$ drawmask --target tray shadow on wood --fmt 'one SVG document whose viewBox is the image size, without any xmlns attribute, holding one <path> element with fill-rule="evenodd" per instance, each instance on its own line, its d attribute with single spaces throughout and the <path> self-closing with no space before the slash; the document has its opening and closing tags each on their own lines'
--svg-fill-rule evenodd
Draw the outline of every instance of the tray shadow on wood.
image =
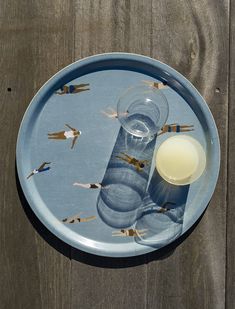
<svg viewBox="0 0 235 309">
<path fill-rule="evenodd" d="M 41 222 L 37 217 L 32 210 L 25 197 L 20 184 L 17 171 L 16 164 L 15 165 L 15 175 L 16 185 L 20 201 L 24 211 L 27 217 L 30 221 L 33 226 L 43 239 L 50 245 L 58 251 L 67 257 L 71 258 L 71 247 L 67 244 L 58 238 L 47 229 Z"/>
<path fill-rule="evenodd" d="M 126 258 L 116 258 L 104 257 L 91 254 L 82 251 L 72 247 L 58 238 L 47 229 L 40 221 L 36 216 L 32 210 L 25 197 L 23 192 L 18 178 L 17 170 L 15 167 L 15 177 L 18 194 L 24 211 L 27 217 L 33 226 L 42 238 L 51 246 L 56 250 L 65 256 L 69 258 L 80 262 L 86 264 L 97 267 L 110 268 L 121 268 L 132 267 L 148 263 L 154 260 L 160 260 L 164 259 L 173 254 L 175 249 L 186 239 L 187 239 L 196 227 L 200 221 L 204 214 L 204 212 L 201 216 L 191 228 L 183 235 L 172 243 L 163 248 L 153 252 L 144 255 Z"/>
<path fill-rule="evenodd" d="M 25 197 L 20 184 L 17 172 L 16 164 L 15 166 L 15 177 L 16 185 L 19 197 L 24 211 L 27 217 L 35 229 L 42 238 L 51 246 L 56 250 L 62 254 L 70 259 L 72 259 L 82 263 L 97 267 L 110 268 L 121 268 L 132 267 L 148 263 L 154 260 L 160 260 L 164 259 L 173 254 L 175 249 L 191 234 L 198 224 L 203 216 L 205 211 L 192 227 L 183 235 L 168 245 L 160 249 L 148 254 L 133 257 L 123 258 L 116 258 L 104 257 L 91 254 L 82 251 L 72 247 L 66 243 L 61 240 L 49 231 L 41 222 L 37 217 L 32 210 Z"/>
<path fill-rule="evenodd" d="M 84 252 L 74 248 L 72 248 L 72 259 L 82 263 L 97 267 L 117 269 L 120 268 L 124 268 L 133 267 L 141 265 L 150 263 L 152 261 L 159 260 L 163 260 L 167 258 L 173 254 L 175 250 L 183 241 L 187 239 L 194 230 L 199 223 L 203 216 L 205 211 L 201 216 L 191 228 L 185 233 L 180 237 L 168 245 L 160 249 L 147 254 L 131 257 L 118 258 L 114 258 L 98 256 Z"/>
</svg>

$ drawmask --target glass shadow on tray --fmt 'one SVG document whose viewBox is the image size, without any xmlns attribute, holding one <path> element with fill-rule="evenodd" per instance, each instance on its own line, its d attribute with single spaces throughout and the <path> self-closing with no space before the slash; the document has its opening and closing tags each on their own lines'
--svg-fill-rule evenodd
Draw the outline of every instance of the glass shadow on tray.
<svg viewBox="0 0 235 309">
<path fill-rule="evenodd" d="M 173 185 L 165 181 L 159 174 L 156 169 L 155 169 L 145 196 L 143 202 L 143 212 L 141 217 L 136 221 L 135 228 L 136 232 L 135 241 L 141 244 L 159 248 L 171 242 L 181 235 L 182 231 L 184 217 L 185 207 L 187 200 L 189 189 L 189 185 L 179 186 Z"/>
<path fill-rule="evenodd" d="M 121 127 L 112 153 L 102 182 L 102 187 L 97 202 L 97 210 L 102 220 L 107 224 L 115 228 L 125 228 L 131 226 L 136 222 L 137 218 L 141 216 L 142 210 L 143 200 L 145 196 L 148 182 L 154 148 L 156 139 L 154 138 L 149 142 L 147 139 L 135 137 L 127 132 Z"/>
<path fill-rule="evenodd" d="M 120 235 L 124 232 L 132 230 L 135 241 L 141 244 L 159 248 L 174 240 L 180 235 L 182 231 L 184 212 L 189 189 L 189 185 L 181 186 L 172 185 L 161 178 L 156 169 L 154 171 L 147 190 L 151 165 L 156 139 L 151 140 L 150 142 L 139 139 L 128 133 L 121 127 L 102 182 L 102 187 L 97 200 L 97 208 L 100 218 L 108 225 L 116 229 L 122 229 Z"/>
</svg>

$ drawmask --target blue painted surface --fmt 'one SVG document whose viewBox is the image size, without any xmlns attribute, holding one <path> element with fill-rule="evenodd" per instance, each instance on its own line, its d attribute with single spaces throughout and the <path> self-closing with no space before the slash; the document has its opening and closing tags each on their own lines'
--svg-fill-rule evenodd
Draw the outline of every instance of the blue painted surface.
<svg viewBox="0 0 235 309">
<path fill-rule="evenodd" d="M 131 135 L 122 128 L 121 128 L 118 135 L 112 154 L 106 169 L 102 183 L 105 187 L 101 191 L 97 201 L 97 208 L 99 215 L 103 220 L 107 224 L 114 228 L 127 228 L 132 226 L 136 221 L 140 213 L 140 209 L 143 205 L 143 200 L 145 196 L 147 187 L 153 154 L 156 142 L 156 139 L 144 142 Z M 120 158 L 128 159 L 127 155 L 138 160 L 147 160 L 142 169 L 143 170 L 137 170 L 135 165 L 131 164 Z"/>
<path fill-rule="evenodd" d="M 169 87 L 162 90 L 167 98 L 170 106 L 169 115 L 167 123 L 194 124 L 195 131 L 188 133 L 199 141 L 205 149 L 207 156 L 207 167 L 203 175 L 194 183 L 190 186 L 187 196 L 179 236 L 191 227 L 205 209 L 213 193 L 218 176 L 220 161 L 220 152 L 218 134 L 215 123 L 207 105 L 196 89 L 180 74 L 168 66 L 148 57 L 133 54 L 117 53 L 112 53 L 90 57 L 74 63 L 59 72 L 48 81 L 39 91 L 33 99 L 26 112 L 20 128 L 17 144 L 17 166 L 20 182 L 26 197 L 34 212 L 39 218 L 53 233 L 66 242 L 82 250 L 92 253 L 107 256 L 132 256 L 154 251 L 154 247 L 139 244 L 132 237 L 112 237 L 113 228 L 103 223 L 96 210 L 96 206 L 99 190 L 88 190 L 73 186 L 73 182 L 93 183 L 102 181 L 115 144 L 120 127 L 118 120 L 105 117 L 101 112 L 109 107 L 116 109 L 118 97 L 126 88 L 139 84 L 142 80 L 167 81 Z M 70 149 L 71 140 L 49 140 L 46 135 L 50 132 L 66 131 L 65 122 L 82 132 L 73 150 Z M 54 93 L 64 84 L 80 84 L 89 83 L 90 90 L 75 94 L 63 95 L 58 95 Z M 96 215 L 97 219 L 90 222 L 71 225 L 62 223 L 62 219 L 81 212 L 84 217 Z M 36 174 L 27 181 L 26 177 L 35 166 L 39 166 L 43 161 L 51 161 L 51 169 L 45 173 Z M 156 140 L 156 149 L 168 137 L 175 133 L 165 133 Z M 150 171 L 150 181 L 154 171 L 153 164 Z M 166 245 L 170 240 L 164 242 L 161 246 Z"/>
</svg>

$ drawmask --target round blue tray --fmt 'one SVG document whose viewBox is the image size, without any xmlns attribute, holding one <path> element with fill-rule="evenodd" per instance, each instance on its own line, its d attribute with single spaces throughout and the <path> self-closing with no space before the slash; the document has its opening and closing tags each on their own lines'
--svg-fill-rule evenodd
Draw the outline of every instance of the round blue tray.
<svg viewBox="0 0 235 309">
<path fill-rule="evenodd" d="M 139 243 L 133 236 L 121 237 L 113 237 L 112 233 L 115 229 L 107 225 L 100 219 L 96 206 L 100 189 L 87 189 L 72 185 L 76 182 L 85 183 L 98 183 L 102 181 L 120 129 L 120 125 L 117 119 L 108 117 L 103 113 L 116 109 L 117 100 L 121 93 L 129 87 L 137 85 L 143 81 L 166 82 L 168 86 L 162 90 L 168 99 L 170 109 L 167 124 L 177 123 L 181 125 L 194 125 L 194 131 L 184 133 L 195 137 L 204 147 L 207 157 L 207 166 L 205 171 L 199 179 L 189 187 L 178 232 L 177 237 L 183 234 L 196 222 L 207 206 L 214 191 L 218 176 L 220 163 L 220 150 L 218 132 L 212 115 L 205 101 L 191 83 L 179 73 L 167 65 L 145 56 L 125 53 L 109 53 L 89 57 L 78 61 L 66 67 L 51 78 L 38 92 L 32 100 L 23 118 L 18 135 L 16 154 L 19 179 L 24 193 L 33 211 L 47 228 L 58 237 L 74 247 L 97 255 L 117 257 L 134 256 L 153 251 L 171 242 L 175 237 L 169 237 L 155 246 Z M 77 129 L 78 138 L 72 150 L 72 139 L 50 139 L 48 134 L 62 132 L 54 136 L 60 138 L 64 131 L 70 131 L 65 124 Z M 169 136 L 182 133 L 167 133 L 157 137 L 156 148 Z M 39 169 L 43 162 L 51 163 L 43 166 Z M 34 169 L 36 173 L 29 177 Z M 79 87 L 74 85 L 89 84 Z M 152 166 L 150 178 L 154 171 Z"/>
</svg>

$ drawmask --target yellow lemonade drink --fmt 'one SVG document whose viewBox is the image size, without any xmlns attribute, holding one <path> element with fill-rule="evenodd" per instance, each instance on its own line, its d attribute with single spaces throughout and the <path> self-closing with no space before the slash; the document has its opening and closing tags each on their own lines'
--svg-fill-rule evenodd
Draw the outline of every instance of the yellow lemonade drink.
<svg viewBox="0 0 235 309">
<path fill-rule="evenodd" d="M 206 155 L 200 143 L 195 139 L 190 136 L 184 135 L 180 135 L 178 136 L 174 136 L 169 138 L 162 143 L 159 148 L 156 155 L 156 167 L 161 177 L 171 184 L 180 185 L 184 185 L 189 184 L 193 182 L 200 177 L 204 170 L 206 165 Z"/>
</svg>

